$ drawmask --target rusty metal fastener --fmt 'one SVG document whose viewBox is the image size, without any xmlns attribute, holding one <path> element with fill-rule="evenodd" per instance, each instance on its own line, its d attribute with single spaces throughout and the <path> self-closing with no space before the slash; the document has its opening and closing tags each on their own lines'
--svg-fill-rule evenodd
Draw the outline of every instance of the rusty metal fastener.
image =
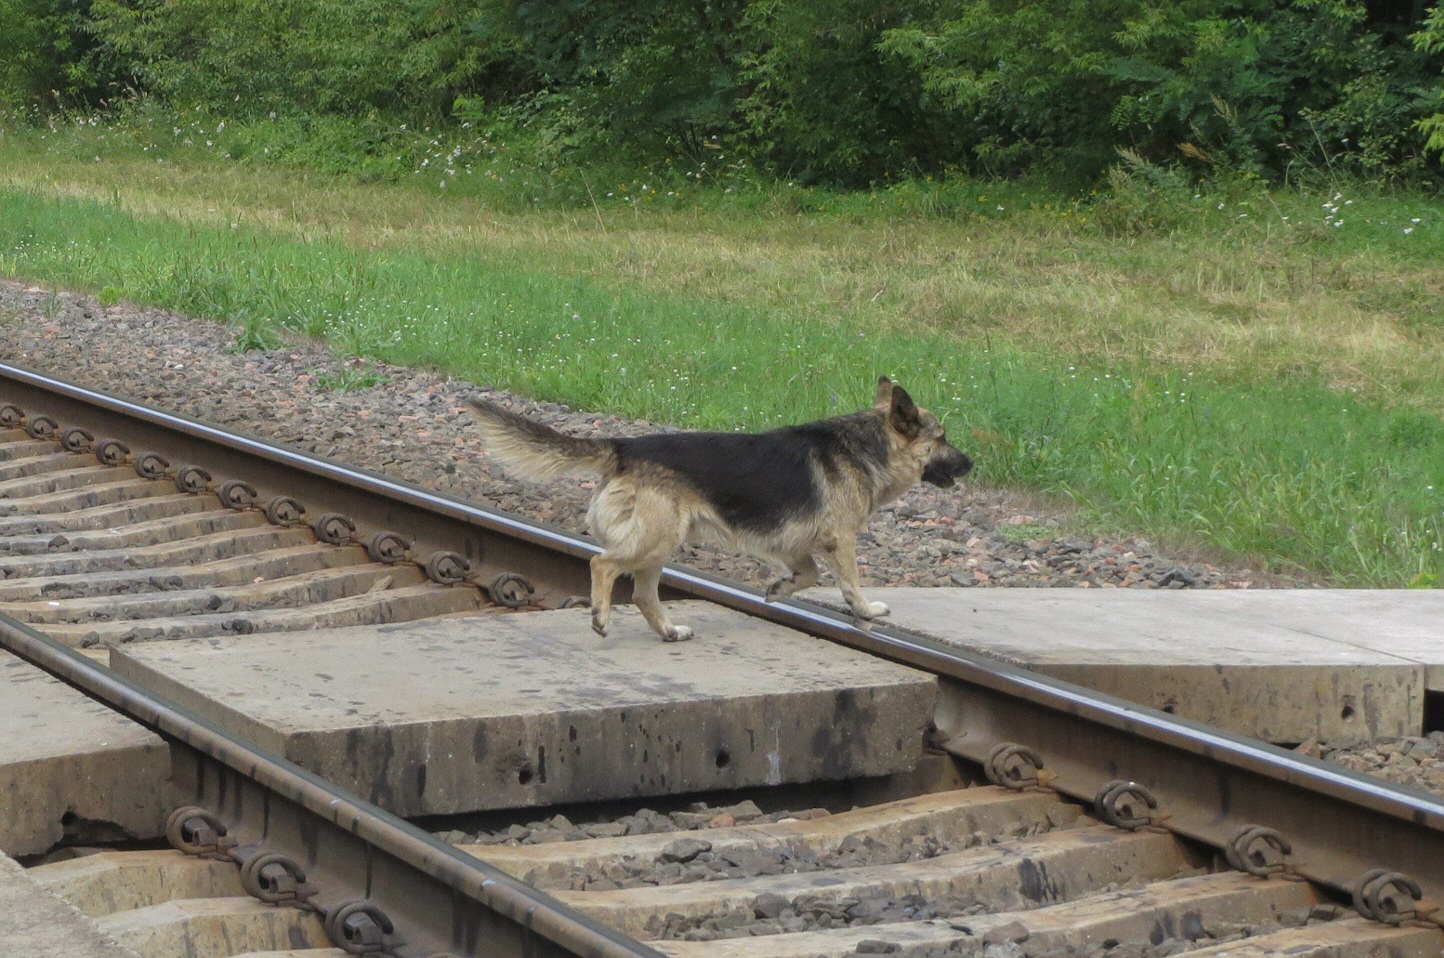
<svg viewBox="0 0 1444 958">
<path fill-rule="evenodd" d="M 1363 916 L 1390 925 L 1400 925 L 1405 921 L 1415 918 L 1418 912 L 1414 904 L 1422 900 L 1422 889 L 1416 881 L 1406 874 L 1381 868 L 1365 872 L 1354 885 L 1352 898 L 1355 909 Z"/>
<path fill-rule="evenodd" d="M 1024 790 L 1038 784 L 1038 772 L 1042 770 L 1044 763 L 1040 756 L 1032 749 L 1015 743 L 1004 742 L 994 746 L 984 767 L 985 776 L 994 784 L 1016 790 Z"/>
<path fill-rule="evenodd" d="M 588 597 L 579 595 L 570 595 L 563 599 L 557 608 L 563 609 L 567 609 L 579 607 L 590 607 L 590 600 Z"/>
<path fill-rule="evenodd" d="M 242 865 L 240 875 L 242 885 L 250 895 L 268 904 L 300 903 L 315 895 L 317 890 L 306 883 L 306 875 L 299 865 L 287 855 L 277 852 L 263 852 L 250 858 Z"/>
<path fill-rule="evenodd" d="M 164 477 L 170 464 L 164 457 L 154 452 L 144 452 L 135 459 L 134 468 L 138 476 L 145 479 L 156 480 Z"/>
<path fill-rule="evenodd" d="M 61 431 L 59 439 L 63 449 L 73 453 L 79 453 L 88 448 L 93 441 L 93 435 L 87 430 L 79 426 L 70 426 Z"/>
<path fill-rule="evenodd" d="M 103 438 L 94 443 L 94 456 L 101 465 L 115 466 L 125 461 L 131 450 L 121 441 L 111 438 Z"/>
<path fill-rule="evenodd" d="M 281 495 L 272 498 L 264 505 L 264 512 L 268 521 L 275 525 L 290 525 L 298 521 L 305 512 L 304 506 L 297 500 L 288 496 Z"/>
<path fill-rule="evenodd" d="M 166 819 L 165 834 L 172 847 L 186 854 L 200 857 L 227 858 L 226 850 L 235 845 L 235 841 L 227 838 L 227 828 L 219 818 L 203 807 L 191 805 L 178 807 Z"/>
<path fill-rule="evenodd" d="M 26 433 L 35 439 L 44 439 L 54 434 L 59 429 L 58 424 L 52 417 L 42 415 L 28 421 L 25 426 Z"/>
<path fill-rule="evenodd" d="M 1134 830 L 1152 823 L 1156 816 L 1140 811 L 1139 802 L 1150 811 L 1157 808 L 1157 800 L 1146 787 L 1132 781 L 1112 780 L 1101 787 L 1095 797 L 1094 806 L 1097 816 L 1107 823 L 1126 830 Z"/>
<path fill-rule="evenodd" d="M 322 542 L 333 545 L 340 545 L 350 540 L 356 531 L 356 526 L 353 520 L 346 516 L 338 513 L 325 513 L 316 519 L 312 526 L 313 531 Z"/>
<path fill-rule="evenodd" d="M 470 571 L 470 564 L 466 558 L 457 552 L 441 550 L 431 554 L 425 561 L 423 569 L 430 580 L 443 585 L 453 585 L 465 581 Z"/>
<path fill-rule="evenodd" d="M 507 572 L 496 576 L 486 588 L 488 594 L 496 604 L 515 609 L 521 608 L 530 603 L 535 591 L 534 587 L 528 579 L 516 573 Z"/>
<path fill-rule="evenodd" d="M 200 466 L 187 464 L 177 468 L 174 483 L 179 492 L 189 494 L 197 494 L 207 489 L 212 481 L 212 476 L 207 470 Z"/>
<path fill-rule="evenodd" d="M 24 410 L 14 404 L 8 403 L 0 406 L 0 427 L 8 429 L 17 428 L 23 423 L 25 416 Z"/>
<path fill-rule="evenodd" d="M 258 497 L 257 490 L 244 480 L 232 479 L 223 483 L 218 490 L 218 496 L 223 504 L 230 508 L 238 510 L 246 509 L 253 504 Z"/>
<path fill-rule="evenodd" d="M 333 944 L 352 954 L 362 954 L 381 951 L 384 946 L 384 936 L 394 932 L 394 924 L 372 901 L 356 900 L 341 905 L 327 913 L 324 922 L 325 931 Z"/>
<path fill-rule="evenodd" d="M 373 561 L 393 565 L 403 561 L 411 547 L 410 542 L 397 533 L 388 531 L 379 531 L 369 538 L 366 544 L 366 550 L 368 555 Z"/>
<path fill-rule="evenodd" d="M 1287 867 L 1283 858 L 1293 852 L 1290 843 L 1275 829 L 1257 825 L 1244 825 L 1229 839 L 1224 848 L 1225 857 L 1232 868 L 1260 877 L 1265 877 L 1285 871 Z"/>
</svg>

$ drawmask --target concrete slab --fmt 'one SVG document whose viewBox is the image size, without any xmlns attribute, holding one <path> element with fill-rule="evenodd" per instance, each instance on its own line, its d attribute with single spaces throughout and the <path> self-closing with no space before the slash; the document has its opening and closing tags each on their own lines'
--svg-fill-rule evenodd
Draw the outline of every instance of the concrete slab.
<svg viewBox="0 0 1444 958">
<path fill-rule="evenodd" d="M 907 770 L 917 762 L 937 690 L 932 678 L 703 602 L 677 612 L 705 638 L 671 645 L 658 641 L 631 606 L 619 608 L 608 639 L 591 633 L 588 609 L 462 618 L 307 633 L 132 645 L 112 650 L 112 668 L 401 815 L 437 814 L 878 775 Z"/>
<path fill-rule="evenodd" d="M 82 842 L 153 836 L 162 828 L 165 815 L 175 804 L 166 793 L 170 767 L 169 751 L 162 739 L 9 653 L 0 652 L 0 847 L 13 856 L 43 853 L 67 835 Z"/>
<path fill-rule="evenodd" d="M 868 596 L 892 606 L 890 623 L 979 653 L 1248 736 L 1290 744 L 1313 738 L 1338 743 L 1421 733 L 1426 691 L 1444 690 L 1444 592 L 1433 590 L 1234 590 L 1187 591 L 1051 589 L 871 589 Z M 815 588 L 803 597 L 836 607 L 836 594 Z"/>
<path fill-rule="evenodd" d="M 0 853 L 0 926 L 5 927 L 5 950 L 7 954 L 42 958 L 136 958 L 135 953 L 101 932 L 96 924 L 62 899 L 31 881 L 22 866 Z"/>
</svg>

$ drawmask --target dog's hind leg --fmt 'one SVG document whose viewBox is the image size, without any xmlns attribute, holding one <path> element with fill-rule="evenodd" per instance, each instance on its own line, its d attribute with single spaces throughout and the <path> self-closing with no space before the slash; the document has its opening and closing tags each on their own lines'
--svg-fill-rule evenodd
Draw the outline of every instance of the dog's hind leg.
<svg viewBox="0 0 1444 958">
<path fill-rule="evenodd" d="M 591 590 L 592 630 L 601 636 L 606 637 L 610 616 L 612 595 L 616 580 L 623 571 L 620 565 L 605 552 L 593 556 L 590 561 L 591 577 Z"/>
<path fill-rule="evenodd" d="M 660 601 L 658 591 L 662 569 L 659 565 L 633 571 L 634 589 L 634 602 L 650 626 L 666 642 L 690 641 L 694 634 L 690 627 L 673 625 Z"/>
<path fill-rule="evenodd" d="M 769 585 L 765 594 L 765 600 L 769 601 L 784 598 L 816 584 L 820 575 L 820 571 L 811 553 L 802 553 L 789 557 L 786 562 L 791 574 L 778 578 Z"/>
<path fill-rule="evenodd" d="M 650 625 L 664 641 L 681 641 L 692 637 L 691 630 L 674 625 L 668 620 L 658 597 L 658 582 L 663 565 L 682 540 L 690 519 L 683 511 L 674 497 L 628 479 L 619 479 L 599 490 L 589 507 L 588 525 L 605 550 L 592 559 L 592 588 L 593 630 L 605 636 L 609 620 L 612 589 L 618 576 L 631 575 L 634 580 L 634 600 Z"/>
<path fill-rule="evenodd" d="M 864 597 L 861 591 L 856 560 L 856 543 L 853 537 L 842 537 L 834 543 L 828 543 L 823 550 L 824 559 L 838 581 L 840 591 L 857 619 L 867 621 L 890 614 L 889 606 L 881 602 L 871 602 Z"/>
</svg>

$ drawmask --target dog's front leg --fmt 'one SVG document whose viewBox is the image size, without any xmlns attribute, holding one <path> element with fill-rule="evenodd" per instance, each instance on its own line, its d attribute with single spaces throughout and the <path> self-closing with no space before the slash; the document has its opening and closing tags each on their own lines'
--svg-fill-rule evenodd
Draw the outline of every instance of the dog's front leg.
<svg viewBox="0 0 1444 958">
<path fill-rule="evenodd" d="M 891 611 L 885 603 L 866 600 L 861 591 L 856 560 L 856 540 L 851 537 L 844 537 L 833 543 L 828 543 L 823 552 L 826 563 L 838 581 L 841 593 L 857 619 L 867 621 L 888 615 Z"/>
</svg>

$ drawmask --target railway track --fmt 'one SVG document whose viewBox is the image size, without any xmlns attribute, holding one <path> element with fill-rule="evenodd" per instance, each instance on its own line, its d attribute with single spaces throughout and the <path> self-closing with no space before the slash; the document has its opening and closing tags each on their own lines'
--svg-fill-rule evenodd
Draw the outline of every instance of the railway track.
<svg viewBox="0 0 1444 958">
<path fill-rule="evenodd" d="M 695 828 L 668 832 L 617 826 L 598 805 L 568 810 L 589 820 L 584 839 L 520 845 L 477 840 L 448 844 L 396 816 L 434 813 L 436 785 L 380 790 L 364 800 L 333 780 L 322 749 L 300 766 L 221 706 L 244 688 L 190 694 L 206 685 L 193 658 L 159 681 L 173 656 L 208 650 L 246 658 L 252 669 L 300 672 L 301 691 L 316 681 L 301 653 L 335 635 L 423 636 L 427 648 L 462 629 L 472 648 L 491 629 L 539 644 L 585 620 L 574 599 L 587 591 L 587 542 L 445 497 L 7 367 L 0 374 L 0 628 L 10 688 L 40 693 L 15 739 L 47 735 L 48 702 L 73 686 L 163 738 L 154 766 L 111 775 L 161 777 L 118 849 L 66 858 L 45 852 L 107 833 L 82 806 L 100 773 L 62 754 L 44 795 L 30 766 L 0 765 L 2 849 L 24 857 L 36 894 L 58 893 L 135 954 L 655 955 L 792 957 L 872 953 L 929 956 L 1249 954 L 1436 955 L 1444 942 L 1431 903 L 1444 894 L 1444 809 L 1434 800 L 884 628 L 865 631 L 827 611 L 798 604 L 765 605 L 752 590 L 675 569 L 667 573 L 665 598 L 708 602 L 747 622 L 754 655 L 787 632 L 868 656 L 905 691 L 835 689 L 830 723 L 849 732 L 815 739 L 825 756 L 788 781 L 823 780 L 804 795 L 825 807 L 781 817 L 739 812 L 782 791 L 760 779 L 724 796 L 733 810 L 700 809 L 672 816 Z M 445 810 L 530 821 L 551 798 L 545 764 L 529 754 L 503 777 L 472 748 L 422 767 L 422 779 L 447 780 L 449 764 L 492 776 Z M 631 806 L 745 775 L 745 749 L 721 728 L 706 731 L 705 776 L 679 760 L 643 785 L 625 779 L 633 766 L 662 767 L 660 756 L 617 749 L 600 757 Z M 896 743 L 893 772 L 848 762 L 883 711 L 921 708 L 925 719 Z M 634 731 L 661 752 L 664 706 Z M 552 745 L 550 783 L 570 753 Z"/>
</svg>

